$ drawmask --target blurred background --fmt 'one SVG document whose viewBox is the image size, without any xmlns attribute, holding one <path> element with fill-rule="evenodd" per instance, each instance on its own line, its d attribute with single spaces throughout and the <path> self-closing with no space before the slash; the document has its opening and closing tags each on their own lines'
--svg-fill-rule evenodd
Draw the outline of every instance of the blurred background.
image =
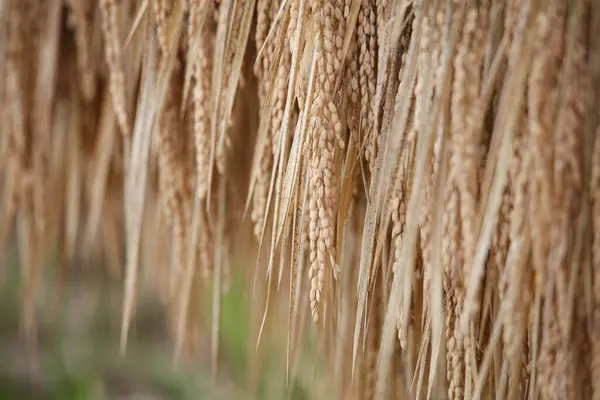
<svg viewBox="0 0 600 400">
<path fill-rule="evenodd" d="M 211 287 L 207 288 L 207 299 L 203 306 L 205 313 L 205 329 L 198 333 L 197 347 L 184 359 L 175 365 L 173 343 L 169 334 L 163 308 L 154 297 L 141 292 L 130 332 L 126 354 L 120 356 L 119 345 L 122 299 L 122 278 L 109 275 L 105 269 L 85 266 L 70 269 L 62 281 L 56 278 L 57 267 L 46 268 L 37 300 L 38 307 L 35 336 L 24 335 L 20 318 L 21 272 L 15 257 L 5 263 L 1 276 L 0 295 L 0 399 L 69 399 L 90 400 L 113 399 L 123 400 L 180 399 L 309 399 L 307 388 L 316 391 L 318 371 L 310 361 L 311 353 L 300 357 L 297 380 L 286 388 L 286 332 L 280 332 L 286 324 L 287 303 L 269 310 L 269 320 L 273 322 L 265 328 L 258 352 L 256 348 L 256 332 L 251 326 L 251 295 L 242 281 L 232 281 L 223 295 L 217 375 L 212 375 L 210 357 L 210 307 Z M 271 328 L 278 325 L 279 334 Z"/>
</svg>

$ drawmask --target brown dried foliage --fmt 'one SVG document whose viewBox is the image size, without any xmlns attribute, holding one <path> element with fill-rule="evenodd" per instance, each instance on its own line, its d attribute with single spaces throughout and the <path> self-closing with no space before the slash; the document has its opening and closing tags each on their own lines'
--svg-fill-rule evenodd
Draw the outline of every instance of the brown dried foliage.
<svg viewBox="0 0 600 400">
<path fill-rule="evenodd" d="M 36 288 L 46 255 L 58 247 L 64 268 L 73 257 L 91 258 L 104 253 L 116 277 L 125 260 L 124 339 L 139 284 L 138 267 L 151 269 L 168 313 L 178 356 L 185 355 L 199 333 L 198 306 L 210 280 L 213 293 L 212 362 L 217 363 L 220 299 L 230 273 L 246 275 L 248 265 L 235 265 L 241 257 L 257 253 L 255 296 L 251 318 L 258 334 L 262 333 L 271 299 L 288 296 L 287 373 L 294 380 L 304 333 L 314 330 L 319 357 L 339 398 L 371 399 L 436 397 L 442 393 L 451 398 L 600 398 L 600 138 L 600 6 L 591 0 L 548 1 L 334 0 L 115 0 L 57 1 L 7 0 L 0 2 L 0 188 L 0 246 L 17 244 L 24 271 L 23 320 L 28 332 L 34 332 Z M 290 290 L 275 290 L 288 281 Z M 314 323 L 304 322 L 310 311 Z"/>
</svg>

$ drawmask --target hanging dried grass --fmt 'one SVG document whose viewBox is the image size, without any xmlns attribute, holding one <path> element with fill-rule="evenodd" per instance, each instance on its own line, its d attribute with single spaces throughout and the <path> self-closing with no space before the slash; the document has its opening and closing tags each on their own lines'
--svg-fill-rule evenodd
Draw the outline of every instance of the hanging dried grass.
<svg viewBox="0 0 600 400">
<path fill-rule="evenodd" d="M 36 287 L 46 254 L 60 246 L 66 268 L 72 258 L 105 253 L 116 277 L 125 261 L 125 292 L 122 337 L 124 347 L 139 285 L 138 269 L 150 268 L 169 316 L 178 357 L 190 350 L 200 325 L 196 318 L 202 292 L 212 278 L 213 310 L 211 353 L 214 368 L 217 359 L 221 297 L 230 271 L 244 276 L 249 266 L 229 264 L 244 251 L 258 254 L 254 281 L 253 323 L 260 339 L 273 297 L 288 296 L 287 377 L 296 380 L 302 336 L 312 329 L 326 373 L 323 378 L 341 399 L 434 398 L 598 398 L 600 287 L 600 35 L 600 7 L 595 1 L 285 0 L 115 0 L 57 1 L 7 0 L 0 2 L 0 110 L 3 123 L 0 129 L 0 245 L 6 247 L 16 237 L 24 273 L 24 323 L 31 333 L 34 327 Z M 289 278 L 289 291 L 277 289 Z M 309 311 L 315 324 L 304 322 Z"/>
</svg>

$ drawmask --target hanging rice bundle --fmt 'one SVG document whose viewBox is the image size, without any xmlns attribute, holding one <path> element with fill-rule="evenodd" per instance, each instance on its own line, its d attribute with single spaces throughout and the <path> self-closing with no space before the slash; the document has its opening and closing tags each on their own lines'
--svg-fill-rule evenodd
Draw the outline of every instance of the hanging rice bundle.
<svg viewBox="0 0 600 400">
<path fill-rule="evenodd" d="M 345 399 L 437 398 L 600 399 L 600 3 L 590 0 L 488 0 L 472 1 L 450 0 L 0 0 L 0 244 L 4 255 L 15 243 L 23 272 L 22 313 L 25 332 L 35 333 L 36 293 L 48 257 L 59 252 L 59 282 L 72 262 L 102 256 L 113 275 L 124 278 L 122 351 L 140 289 L 150 288 L 167 310 L 178 358 L 197 340 L 199 304 L 212 297 L 211 358 L 216 369 L 222 295 L 232 274 L 244 277 L 254 296 L 249 310 L 259 340 L 275 300 L 287 301 L 288 321 L 278 322 L 278 334 L 286 337 L 288 383 L 296 378 L 299 353 L 305 335 L 314 334 L 328 392 Z"/>
</svg>

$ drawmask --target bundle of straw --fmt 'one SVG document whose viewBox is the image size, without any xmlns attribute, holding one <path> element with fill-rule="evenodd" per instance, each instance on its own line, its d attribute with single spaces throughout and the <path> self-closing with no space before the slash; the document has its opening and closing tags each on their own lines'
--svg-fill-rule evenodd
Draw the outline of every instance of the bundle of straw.
<svg viewBox="0 0 600 400">
<path fill-rule="evenodd" d="M 251 270 L 259 323 L 271 298 L 289 298 L 286 357 L 290 378 L 305 333 L 315 333 L 329 384 L 341 399 L 425 398 L 446 392 L 449 398 L 600 399 L 600 1 L 584 0 L 0 0 L 0 246 L 17 244 L 23 273 L 23 323 L 32 330 L 35 322 L 35 295 L 47 257 L 59 250 L 62 274 L 73 260 L 102 256 L 113 273 L 124 272 L 122 346 L 126 341 L 142 270 L 169 312 L 177 357 L 195 337 L 199 296 L 213 284 L 213 361 L 216 357 L 221 294 L 231 276 Z M 256 266 L 239 262 L 250 253 L 257 255 Z"/>
</svg>

